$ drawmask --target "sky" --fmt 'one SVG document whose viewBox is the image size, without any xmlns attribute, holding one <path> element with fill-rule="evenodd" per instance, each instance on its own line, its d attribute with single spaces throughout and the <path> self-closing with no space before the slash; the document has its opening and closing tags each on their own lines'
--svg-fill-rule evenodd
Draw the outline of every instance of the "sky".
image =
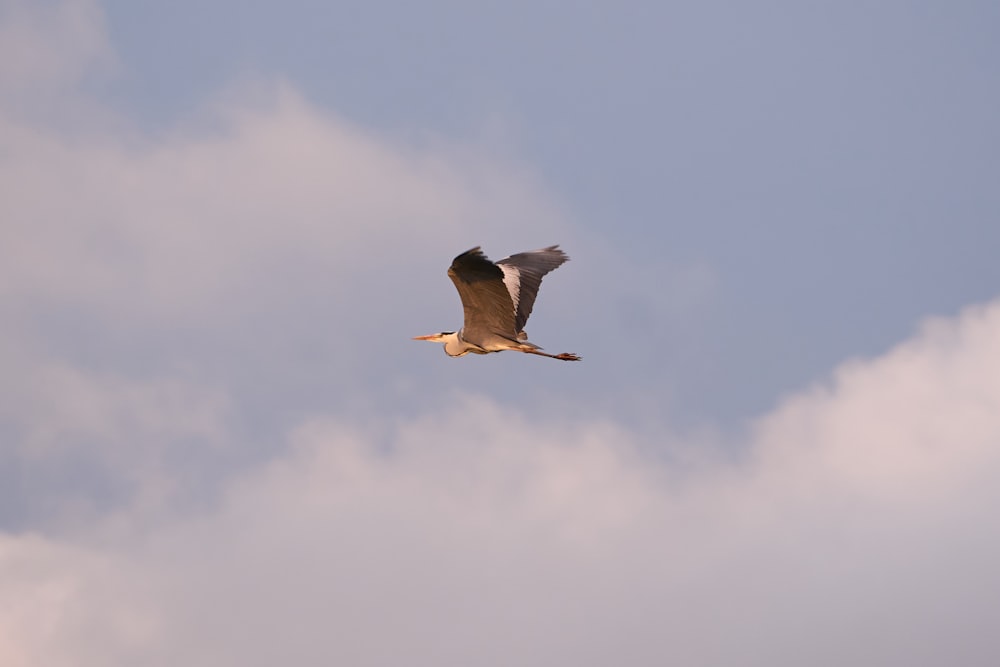
<svg viewBox="0 0 1000 667">
<path fill-rule="evenodd" d="M 1000 8 L 989 2 L 418 3 L 0 0 L 0 500 L 0 664 L 8 667 L 326 664 L 359 665 L 992 665 L 1000 661 L 1000 534 L 993 512 L 1000 502 L 1000 188 Z M 572 259 L 546 278 L 527 331 L 546 351 L 582 354 L 579 364 L 510 353 L 454 359 L 411 336 L 460 328 L 462 308 L 445 270 L 454 255 L 479 244 L 492 259 L 558 242 Z"/>
</svg>

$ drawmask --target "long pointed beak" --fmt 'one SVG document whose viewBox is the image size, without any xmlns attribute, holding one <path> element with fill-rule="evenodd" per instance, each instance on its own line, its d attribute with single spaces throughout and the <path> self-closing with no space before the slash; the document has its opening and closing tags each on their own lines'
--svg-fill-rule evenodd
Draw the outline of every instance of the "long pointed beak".
<svg viewBox="0 0 1000 667">
<path fill-rule="evenodd" d="M 416 340 L 434 340 L 436 339 L 438 335 L 436 334 L 430 334 L 432 335 L 427 335 L 414 337 L 411 339 Z"/>
</svg>

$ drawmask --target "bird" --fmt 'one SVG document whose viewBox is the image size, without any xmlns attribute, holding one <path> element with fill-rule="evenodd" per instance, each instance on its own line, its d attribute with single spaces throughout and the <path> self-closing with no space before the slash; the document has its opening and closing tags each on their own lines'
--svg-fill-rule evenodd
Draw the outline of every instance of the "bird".
<svg viewBox="0 0 1000 667">
<path fill-rule="evenodd" d="M 543 277 L 570 259 L 556 244 L 545 248 L 518 253 L 494 263 L 477 246 L 455 257 L 447 273 L 459 292 L 464 311 L 464 326 L 458 330 L 416 337 L 412 339 L 444 343 L 444 350 L 450 357 L 460 357 L 470 353 L 485 354 L 510 350 L 568 361 L 577 361 L 582 358 L 572 353 L 548 354 L 538 346 L 528 341 L 523 327 L 531 313 Z"/>
</svg>

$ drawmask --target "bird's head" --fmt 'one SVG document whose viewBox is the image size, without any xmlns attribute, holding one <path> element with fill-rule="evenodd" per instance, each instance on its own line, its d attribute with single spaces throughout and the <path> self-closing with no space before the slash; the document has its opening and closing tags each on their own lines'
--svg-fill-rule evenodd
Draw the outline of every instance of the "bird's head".
<svg viewBox="0 0 1000 667">
<path fill-rule="evenodd" d="M 450 356 L 462 356 L 468 353 L 468 349 L 463 349 L 456 332 L 444 332 L 440 333 L 414 337 L 413 340 L 421 340 L 425 341 L 443 343 L 445 348 L 445 352 Z"/>
</svg>

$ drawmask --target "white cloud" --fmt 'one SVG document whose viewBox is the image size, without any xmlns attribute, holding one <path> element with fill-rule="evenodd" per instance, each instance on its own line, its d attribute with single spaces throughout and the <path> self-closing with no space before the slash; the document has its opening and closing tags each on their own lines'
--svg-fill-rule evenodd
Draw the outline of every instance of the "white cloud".
<svg viewBox="0 0 1000 667">
<path fill-rule="evenodd" d="M 146 612 L 132 601 L 144 588 L 143 583 L 121 558 L 101 554 L 67 544 L 59 544 L 31 535 L 12 537 L 0 534 L 0 636 L 0 658 L 5 666 L 18 667 L 114 664 L 134 664 L 132 658 L 145 652 L 155 628 L 155 619 L 146 616 Z"/>
<path fill-rule="evenodd" d="M 804 441 L 802 432 L 810 434 L 811 448 L 824 456 L 824 468 L 838 472 L 838 478 L 848 479 L 859 494 L 906 501 L 911 493 L 923 500 L 936 499 L 966 485 L 967 461 L 999 456 L 995 431 L 996 370 L 1000 370 L 1000 340 L 994 335 L 1000 326 L 996 304 L 971 308 L 963 314 L 959 325 L 944 319 L 928 321 L 919 337 L 894 349 L 874 367 L 862 362 L 847 364 L 838 370 L 833 388 L 822 388 L 789 401 L 776 416 L 761 422 L 759 437 L 770 448 Z M 949 410 L 941 410 L 950 390 L 962 399 Z"/>
<path fill-rule="evenodd" d="M 285 288 L 287 264 L 312 267 L 334 299 L 351 295 L 351 275 L 373 279 L 422 248 L 443 246 L 442 237 L 474 238 L 476 233 L 462 231 L 486 228 L 493 219 L 525 219 L 525 210 L 544 208 L 527 183 L 501 177 L 488 165 L 456 162 L 428 153 L 387 145 L 336 119 L 320 114 L 289 89 L 281 85 L 256 91 L 251 102 L 244 95 L 219 107 L 216 131 L 192 131 L 157 142 L 125 142 L 112 136 L 70 140 L 11 120 L 0 128 L 10 145 L 0 166 L 5 185 L 9 241 L 3 248 L 4 290 L 32 296 L 59 297 L 134 309 L 141 305 L 176 316 L 197 307 L 217 307 L 221 300 L 260 298 L 278 298 L 267 290 Z M 308 291 L 317 285 L 294 285 Z"/>
<path fill-rule="evenodd" d="M 276 659 L 347 664 L 661 664 L 667 659 L 685 664 L 793 665 L 990 663 L 1000 657 L 1000 647 L 988 628 L 997 611 L 999 533 L 991 517 L 1000 497 L 994 482 L 1000 470 L 1000 344 L 1000 303 L 937 322 L 882 358 L 843 366 L 831 385 L 795 396 L 761 421 L 738 462 L 711 455 L 680 468 L 652 453 L 622 426 L 602 422 L 530 421 L 480 398 L 388 429 L 317 417 L 291 434 L 289 453 L 232 479 L 215 509 L 150 522 L 139 514 L 47 563 L 48 577 L 84 578 L 73 599 L 50 602 L 91 609 L 89 637 L 105 640 L 92 665 L 124 651 L 118 619 L 92 590 L 114 590 L 110 609 L 129 603 L 149 630 L 127 647 L 148 664 L 272 664 Z M 78 632 L 73 618 L 53 624 L 47 642 L 15 641 L 16 649 L 40 662 Z M 91 557 L 124 564 L 95 573 L 80 564 Z M 10 537 L 8 550 L 37 549 L 37 537 L 25 545 Z M 134 579 L 143 582 L 142 596 L 123 597 Z"/>
<path fill-rule="evenodd" d="M 109 110 L 65 118 L 46 113 L 21 113 L 38 85 L 65 98 L 56 103 L 46 97 L 41 107 L 87 104 L 94 111 L 102 105 L 78 86 L 100 63 L 113 59 L 98 6 L 83 0 L 47 3 L 4 2 L 0 16 L 0 111 L 0 191 L 4 204 L 0 266 L 0 296 L 101 308 L 126 317 L 154 317 L 174 323 L 224 309 L 261 309 L 299 294 L 329 294 L 329 301 L 349 303 L 362 280 L 398 302 L 398 275 L 416 270 L 421 251 L 446 252 L 435 266 L 436 277 L 452 252 L 520 233 L 551 238 L 566 230 L 561 215 L 524 167 L 439 141 L 417 146 L 386 140 L 314 107 L 282 81 L 249 82 L 224 92 L 184 126 L 149 137 L 121 117 L 109 122 Z"/>
<path fill-rule="evenodd" d="M 93 0 L 0 0 L 0 106 L 4 116 L 58 123 L 62 131 L 70 134 L 87 125 L 109 122 L 110 118 L 105 111 L 79 93 L 88 86 L 108 80 L 119 66 L 107 40 L 102 11 Z M 5 130 L 0 128 L 0 138 L 7 139 Z"/>
<path fill-rule="evenodd" d="M 224 92 L 186 125 L 155 136 L 140 133 L 123 119 L 66 118 L 25 113 L 26 105 L 58 106 L 50 96 L 61 96 L 73 107 L 90 99 L 78 86 L 97 63 L 110 58 L 100 13 L 93 3 L 70 1 L 38 4 L 6 3 L 0 16 L 3 47 L 19 64 L 0 79 L 0 202 L 0 357 L 7 372 L 0 380 L 0 428 L 11 435 L 5 453 L 34 468 L 86 456 L 83 466 L 112 467 L 129 479 L 144 478 L 191 442 L 225 443 L 230 408 L 255 400 L 254 392 L 273 392 L 267 409 L 278 416 L 297 402 L 291 391 L 327 377 L 325 401 L 335 390 L 348 395 L 361 380 L 359 370 L 373 365 L 357 348 L 385 349 L 385 339 L 404 341 L 422 329 L 408 331 L 402 320 L 423 308 L 407 296 L 411 275 L 439 284 L 441 311 L 458 314 L 443 271 L 448 255 L 471 245 L 502 219 L 506 230 L 561 230 L 560 214 L 517 167 L 439 142 L 420 147 L 386 141 L 318 109 L 282 82 L 256 82 Z M 442 257 L 429 265 L 422 257 Z"/>
<path fill-rule="evenodd" d="M 420 309 L 400 283 L 438 281 L 442 319 L 457 307 L 435 253 L 565 232 L 558 211 L 516 167 L 443 147 L 400 147 L 322 112 L 280 83 L 224 95 L 202 121 L 160 137 L 76 125 L 72 134 L 4 107 L 0 117 L 0 194 L 5 205 L 0 250 L 0 427 L 4 479 L 41 466 L 101 465 L 110 481 L 134 484 L 135 491 L 101 507 L 60 511 L 0 535 L 0 662 L 4 665 L 271 665 L 277 663 L 399 665 L 662 665 L 994 664 L 1000 656 L 991 623 L 998 613 L 1000 532 L 994 527 L 1000 447 L 1000 303 L 935 322 L 882 358 L 848 363 L 825 385 L 797 394 L 757 423 L 744 441 L 708 451 L 672 432 L 653 439 L 607 417 L 503 408 L 487 397 L 445 397 L 422 417 L 402 418 L 396 409 L 351 416 L 343 406 L 255 400 L 259 386 L 307 386 L 322 374 L 358 393 L 358 365 L 386 384 L 363 346 L 386 352 L 378 324 Z M 59 23 L 91 5 L 65 2 L 37 15 L 16 4 L 18 43 L 44 48 L 46 35 L 81 29 L 72 57 L 102 52 L 99 17 Z M 215 471 L 211 492 L 188 503 L 191 468 L 170 459 L 189 445 L 249 450 L 273 439 L 263 453 Z M 49 53 L 34 70 L 55 89 L 83 73 Z M 290 364 L 310 329 L 335 333 L 318 371 L 311 355 Z M 66 489 L 21 481 L 21 504 L 59 506 Z M 675 299 L 697 301 L 713 287 L 710 272 L 694 272 Z M 458 377 L 473 377 L 475 366 L 449 366 Z M 383 387 L 369 399 L 383 408 Z M 22 79 L 3 83 L 17 95 Z"/>
<path fill-rule="evenodd" d="M 191 386 L 174 379 L 152 380 L 144 383 L 113 376 L 103 376 L 67 366 L 32 367 L 18 394 L 10 397 L 11 419 L 23 423 L 26 431 L 22 443 L 33 457 L 49 456 L 57 449 L 77 440 L 92 440 L 114 449 L 109 453 L 119 458 L 139 444 L 155 439 L 164 441 L 192 437 L 213 441 L 221 441 L 225 435 L 224 415 L 229 403 L 225 396 L 198 386 Z"/>
<path fill-rule="evenodd" d="M 0 4 L 0 90 L 6 93 L 36 90 L 40 88 L 61 89 L 74 85 L 98 64 L 109 63 L 114 60 L 106 38 L 101 12 L 94 2 L 83 0 L 28 2 L 24 0 L 3 0 Z"/>
</svg>

